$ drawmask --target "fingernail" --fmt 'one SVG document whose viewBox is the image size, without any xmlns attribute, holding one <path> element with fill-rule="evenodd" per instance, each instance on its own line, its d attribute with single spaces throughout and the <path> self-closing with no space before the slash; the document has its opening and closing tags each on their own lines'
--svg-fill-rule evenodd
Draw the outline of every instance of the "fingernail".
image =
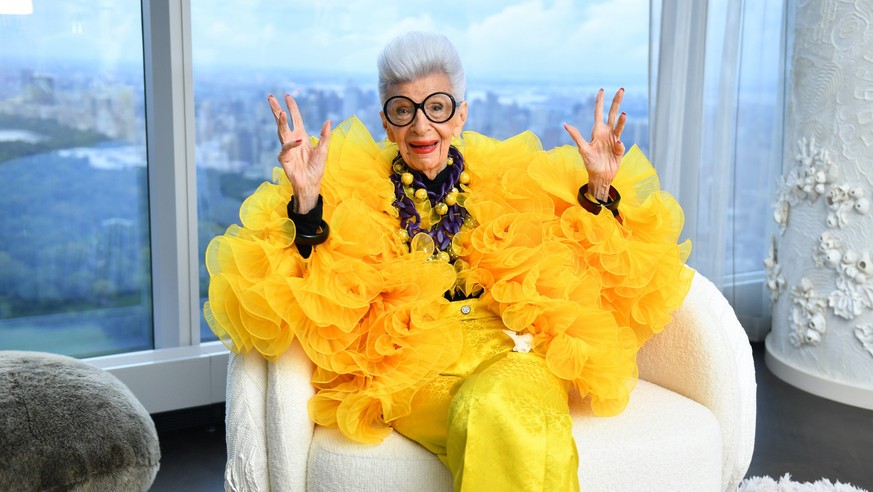
<svg viewBox="0 0 873 492">
<path fill-rule="evenodd" d="M 600 87 L 599 92 L 604 92 L 604 90 L 605 89 L 601 88 Z"/>
<path fill-rule="evenodd" d="M 626 90 L 622 87 L 621 89 L 620 87 L 620 91 L 623 92 Z"/>
<path fill-rule="evenodd" d="M 295 143 L 299 143 L 302 142 L 302 139 L 297 139 L 296 138 Z"/>
</svg>

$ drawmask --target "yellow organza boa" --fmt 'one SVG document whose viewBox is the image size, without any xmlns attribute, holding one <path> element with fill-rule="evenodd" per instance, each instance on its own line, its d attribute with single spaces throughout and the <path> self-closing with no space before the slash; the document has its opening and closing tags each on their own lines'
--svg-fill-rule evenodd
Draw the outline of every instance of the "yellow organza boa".
<svg viewBox="0 0 873 492">
<path fill-rule="evenodd" d="M 285 210 L 292 191 L 282 169 L 275 169 L 273 183 L 265 183 L 241 205 L 241 227 L 234 225 L 210 243 L 205 258 L 211 281 L 204 313 L 209 326 L 233 352 L 257 351 L 269 359 L 280 355 L 296 338 L 316 366 L 313 383 L 318 392 L 310 402 L 310 414 L 317 424 L 337 427 L 350 438 L 363 442 L 378 442 L 390 432 L 390 421 L 407 414 L 414 391 L 457 359 L 463 340 L 457 319 L 441 317 L 445 292 L 457 284 L 464 292 L 477 292 L 509 329 L 534 334 L 534 349 L 558 377 L 568 380 L 584 395 L 590 395 L 593 410 L 601 416 L 621 413 L 637 380 L 636 352 L 642 344 L 663 328 L 690 288 L 692 272 L 684 266 L 691 244 L 676 245 L 683 222 L 682 211 L 670 195 L 661 191 L 653 168 L 635 146 L 626 154 L 613 185 L 622 193 L 620 224 L 607 211 L 595 216 L 578 206 L 575 193 L 588 179 L 575 146 L 543 151 L 536 136 L 528 132 L 501 142 L 469 131 L 454 142 L 464 156 L 471 183 L 461 190 L 465 206 L 474 219 L 474 227 L 463 229 L 456 239 L 461 253 L 455 264 L 428 260 L 423 253 L 412 253 L 396 233 L 400 225 L 389 175 L 396 145 L 374 141 L 362 123 L 352 117 L 334 129 L 323 183 L 324 217 L 331 227 L 330 239 L 304 260 L 294 246 L 295 229 Z"/>
</svg>

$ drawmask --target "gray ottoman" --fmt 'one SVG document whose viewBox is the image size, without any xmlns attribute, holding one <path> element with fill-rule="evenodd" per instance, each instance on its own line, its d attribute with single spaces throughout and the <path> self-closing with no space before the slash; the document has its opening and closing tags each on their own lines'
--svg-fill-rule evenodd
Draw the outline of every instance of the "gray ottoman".
<svg viewBox="0 0 873 492">
<path fill-rule="evenodd" d="M 31 491 L 42 490 L 121 491 L 145 491 L 151 486 L 159 467 L 160 451 L 156 430 L 150 416 L 125 385 L 108 373 L 70 357 L 37 352 L 0 351 L 0 490 Z"/>
</svg>

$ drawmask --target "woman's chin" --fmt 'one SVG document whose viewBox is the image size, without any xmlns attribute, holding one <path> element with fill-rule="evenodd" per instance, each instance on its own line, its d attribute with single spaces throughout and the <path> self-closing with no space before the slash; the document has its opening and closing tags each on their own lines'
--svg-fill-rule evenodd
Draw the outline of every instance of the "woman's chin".
<svg viewBox="0 0 873 492">
<path fill-rule="evenodd" d="M 406 164 L 413 169 L 423 173 L 431 178 L 435 177 L 446 165 L 446 158 L 440 159 L 438 155 L 429 156 L 422 156 L 414 154 L 410 154 Z"/>
</svg>

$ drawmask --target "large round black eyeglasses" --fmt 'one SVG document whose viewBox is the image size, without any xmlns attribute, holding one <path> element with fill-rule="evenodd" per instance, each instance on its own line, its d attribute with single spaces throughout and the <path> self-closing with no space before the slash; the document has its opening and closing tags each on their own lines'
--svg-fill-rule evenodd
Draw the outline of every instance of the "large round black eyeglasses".
<svg viewBox="0 0 873 492">
<path fill-rule="evenodd" d="M 405 96 L 395 96 L 388 99 L 383 106 L 383 112 L 388 122 L 397 127 L 407 126 L 413 122 L 418 109 L 422 110 L 427 119 L 434 123 L 443 123 L 451 119 L 455 113 L 457 104 L 453 96 L 445 92 L 436 92 L 426 97 L 422 103 L 417 103 Z"/>
</svg>

